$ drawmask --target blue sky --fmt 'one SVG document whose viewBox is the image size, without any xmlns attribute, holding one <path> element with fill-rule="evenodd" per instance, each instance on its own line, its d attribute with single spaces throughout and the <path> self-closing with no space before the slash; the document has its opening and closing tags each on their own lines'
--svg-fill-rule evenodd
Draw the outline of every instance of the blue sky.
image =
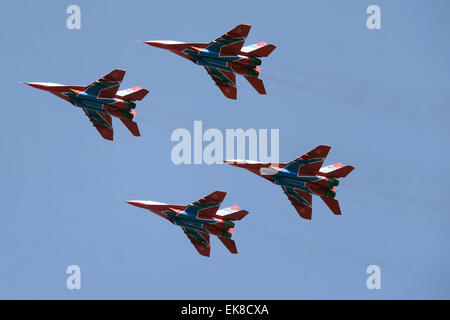
<svg viewBox="0 0 450 320">
<path fill-rule="evenodd" d="M 448 1 L 231 1 L 225 2 L 202 1 L 5 1 L 0 12 L 1 70 L 3 120 L 0 129 L 0 298 L 124 299 L 361 299 L 450 298 L 450 219 L 446 164 L 450 162 L 448 117 L 450 55 Z M 356 167 L 355 171 L 340 183 L 337 195 L 344 215 L 335 217 L 318 198 L 313 198 L 313 221 L 300 219 L 280 188 L 246 171 L 226 165 L 174 165 L 170 159 L 172 131 L 178 128 L 193 129 L 193 120 L 202 120 L 204 128 L 275 128 L 280 129 L 280 161 L 287 162 L 321 144 L 333 146 L 326 163 L 342 162 Z M 263 76 L 268 94 L 260 97 L 242 77 L 238 77 L 238 101 L 226 100 L 203 69 L 168 52 L 140 44 L 134 40 L 169 40 L 208 42 L 241 23 L 253 25 L 247 43 L 267 41 L 278 47 L 263 63 Z M 122 88 L 140 85 L 151 92 L 136 108 L 142 137 L 134 138 L 118 120 L 114 118 L 115 142 L 103 141 L 80 110 L 50 94 L 15 83 L 19 81 L 46 81 L 85 86 L 116 68 L 128 70 Z M 234 237 L 240 254 L 232 255 L 213 237 L 210 259 L 199 256 L 181 231 L 157 216 L 126 204 L 124 200 L 135 199 L 187 204 L 217 190 L 228 191 L 224 205 L 238 204 L 251 213 L 237 225 Z M 378 3 L 382 13 L 382 31 L 366 29 L 366 7 Z M 81 266 L 82 290 L 66 290 L 66 266 L 73 264 Z M 82 14 L 81 30 L 66 29 L 66 8 L 72 4 L 80 5 Z M 381 266 L 381 290 L 366 289 L 366 267 L 373 264 Z"/>
</svg>

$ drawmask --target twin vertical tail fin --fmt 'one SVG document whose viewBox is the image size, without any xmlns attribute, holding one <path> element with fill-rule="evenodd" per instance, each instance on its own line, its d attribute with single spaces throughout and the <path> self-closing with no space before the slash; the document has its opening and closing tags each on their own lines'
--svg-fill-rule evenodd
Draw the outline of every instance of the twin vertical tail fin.
<svg viewBox="0 0 450 320">
<path fill-rule="evenodd" d="M 240 54 L 250 57 L 265 57 L 269 56 L 276 47 L 274 45 L 263 42 L 259 42 L 242 48 Z M 252 77 L 244 76 L 247 80 L 255 89 L 259 94 L 266 94 L 266 92 L 263 81 L 256 77 Z M 257 67 L 258 75 L 262 69 Z"/>
<path fill-rule="evenodd" d="M 345 166 L 341 163 L 336 163 L 319 169 L 320 174 L 329 178 L 341 178 L 345 177 L 349 174 L 354 170 L 354 166 Z M 325 197 L 321 196 L 322 199 L 335 215 L 341 215 L 341 210 L 338 201 L 332 198 Z M 332 190 L 335 191 L 335 189 Z"/>
<path fill-rule="evenodd" d="M 149 92 L 148 90 L 137 86 L 132 88 L 127 89 L 118 91 L 115 95 L 122 99 L 128 101 L 139 101 L 143 99 Z M 130 119 L 119 118 L 122 122 L 129 130 L 134 136 L 140 136 L 140 132 L 137 123 Z M 130 111 L 133 115 L 133 120 L 137 113 L 134 109 Z"/>
<path fill-rule="evenodd" d="M 239 206 L 235 205 L 235 206 L 225 208 L 220 210 L 216 212 L 216 217 L 221 219 L 225 221 L 227 220 L 230 221 L 240 220 L 244 218 L 249 212 L 245 210 L 241 210 Z M 237 254 L 237 249 L 234 240 L 227 238 L 223 238 L 219 236 L 219 239 L 231 253 L 236 254 Z M 234 229 L 233 230 L 232 228 L 228 230 L 231 233 L 233 233 Z"/>
<path fill-rule="evenodd" d="M 341 163 L 336 163 L 319 169 L 319 174 L 328 178 L 341 178 L 345 177 L 354 170 L 354 166 L 345 166 Z M 321 198 L 330 209 L 335 215 L 342 215 L 341 210 L 338 201 L 332 198 L 322 196 Z M 333 189 L 331 190 L 334 192 L 337 190 Z"/>
</svg>

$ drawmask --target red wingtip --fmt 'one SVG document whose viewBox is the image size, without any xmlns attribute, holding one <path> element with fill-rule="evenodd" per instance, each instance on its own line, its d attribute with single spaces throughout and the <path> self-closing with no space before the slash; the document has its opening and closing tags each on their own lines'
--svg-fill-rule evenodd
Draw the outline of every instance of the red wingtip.
<svg viewBox="0 0 450 320">
<path fill-rule="evenodd" d="M 221 203 L 224 199 L 225 198 L 227 193 L 224 191 L 216 191 L 201 199 L 200 201 L 212 202 L 216 202 Z"/>
<path fill-rule="evenodd" d="M 124 70 L 118 69 L 113 70 L 113 71 L 101 78 L 99 80 L 103 82 L 121 82 L 123 79 L 125 75 L 126 71 Z"/>
</svg>

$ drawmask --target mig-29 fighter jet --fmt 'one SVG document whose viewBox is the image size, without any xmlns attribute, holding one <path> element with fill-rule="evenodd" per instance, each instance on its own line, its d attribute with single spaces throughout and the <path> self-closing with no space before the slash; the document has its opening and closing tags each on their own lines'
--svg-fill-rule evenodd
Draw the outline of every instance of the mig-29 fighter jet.
<svg viewBox="0 0 450 320">
<path fill-rule="evenodd" d="M 339 183 L 338 178 L 346 177 L 355 167 L 349 166 L 344 166 L 340 163 L 333 164 L 322 168 L 324 160 L 327 156 L 331 147 L 327 146 L 321 145 L 291 162 L 287 164 L 279 163 L 280 164 L 263 163 L 255 161 L 235 160 L 227 160 L 225 162 L 234 166 L 246 169 L 270 181 L 275 184 L 280 185 L 287 196 L 301 217 L 307 219 L 311 219 L 312 215 L 312 195 L 320 196 L 322 199 L 335 215 L 342 215 L 338 201 L 334 199 L 336 192 L 335 188 Z"/>
<path fill-rule="evenodd" d="M 259 94 L 266 94 L 263 82 L 259 77 L 261 70 L 259 66 L 261 63 L 260 57 L 267 57 L 276 48 L 274 45 L 261 42 L 243 47 L 246 38 L 252 26 L 241 24 L 210 43 L 187 43 L 167 40 L 153 41 L 145 41 L 146 44 L 159 48 L 166 49 L 191 61 L 199 65 L 203 66 L 226 97 L 232 99 L 237 99 L 236 73 L 244 76 L 256 90 Z"/>
<path fill-rule="evenodd" d="M 237 250 L 235 243 L 231 238 L 233 234 L 235 225 L 234 220 L 240 220 L 248 214 L 248 211 L 240 209 L 237 205 L 219 210 L 220 205 L 226 196 L 226 192 L 220 191 L 216 191 L 211 194 L 186 206 L 184 205 L 174 205 L 151 201 L 127 201 L 129 204 L 149 210 L 176 225 L 181 227 L 193 245 L 201 255 L 209 257 L 210 253 L 210 234 L 217 236 L 231 253 L 236 254 Z"/>
<path fill-rule="evenodd" d="M 35 88 L 47 91 L 71 103 L 75 106 L 83 109 L 83 110 L 102 137 L 108 140 L 113 140 L 112 116 L 119 118 L 134 136 L 141 136 L 137 124 L 133 120 L 137 114 L 134 109 L 137 105 L 132 101 L 141 100 L 147 95 L 149 91 L 140 87 L 135 87 L 128 89 L 118 91 L 120 85 L 125 75 L 125 71 L 117 69 L 107 75 L 94 82 L 87 87 L 81 86 L 68 86 L 54 83 L 40 82 L 32 82 L 24 83 Z"/>
</svg>

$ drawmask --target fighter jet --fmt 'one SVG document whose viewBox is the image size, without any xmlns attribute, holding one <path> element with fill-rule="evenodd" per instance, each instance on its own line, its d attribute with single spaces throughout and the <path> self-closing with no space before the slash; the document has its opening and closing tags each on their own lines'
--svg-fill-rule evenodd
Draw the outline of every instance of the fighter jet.
<svg viewBox="0 0 450 320">
<path fill-rule="evenodd" d="M 154 213 L 166 219 L 175 225 L 180 226 L 191 242 L 201 255 L 210 257 L 210 234 L 217 236 L 231 253 L 236 254 L 237 250 L 235 243 L 231 238 L 233 234 L 235 225 L 234 220 L 240 220 L 249 213 L 245 210 L 240 210 L 240 207 L 236 205 L 219 210 L 220 205 L 226 196 L 226 192 L 220 191 L 216 191 L 207 196 L 186 206 L 182 205 L 174 205 L 151 201 L 127 201 L 129 204 L 152 211 Z"/>
<path fill-rule="evenodd" d="M 234 166 L 246 169 L 270 181 L 275 184 L 280 185 L 300 216 L 306 219 L 312 219 L 312 195 L 320 196 L 322 199 L 335 215 L 342 215 L 338 201 L 334 199 L 336 192 L 335 188 L 339 183 L 338 178 L 346 177 L 355 167 L 349 166 L 345 166 L 341 163 L 336 163 L 322 168 L 324 160 L 328 154 L 331 147 L 323 145 L 321 145 L 291 162 L 287 164 L 279 163 L 280 164 L 263 163 L 254 161 L 232 160 L 224 161 Z"/>
<path fill-rule="evenodd" d="M 135 110 L 136 104 L 132 101 L 141 100 L 147 95 L 149 91 L 140 87 L 135 87 L 119 91 L 118 90 L 126 71 L 117 69 L 107 75 L 94 82 L 87 87 L 79 86 L 68 86 L 54 83 L 40 82 L 30 82 L 26 84 L 35 88 L 47 91 L 71 103 L 75 106 L 81 108 L 104 139 L 113 140 L 112 116 L 119 118 L 134 136 L 141 136 L 137 124 L 133 120 L 137 113 Z"/>
<path fill-rule="evenodd" d="M 274 45 L 261 42 L 244 47 L 243 45 L 251 27 L 250 25 L 241 24 L 210 43 L 187 43 L 175 41 L 162 40 L 158 41 L 145 41 L 146 44 L 156 47 L 166 49 L 191 61 L 199 65 L 203 66 L 226 97 L 237 100 L 236 73 L 244 76 L 256 90 L 259 94 L 266 94 L 265 88 L 262 80 L 258 78 L 261 71 L 261 61 L 258 57 L 267 57 L 276 48 Z"/>
</svg>

